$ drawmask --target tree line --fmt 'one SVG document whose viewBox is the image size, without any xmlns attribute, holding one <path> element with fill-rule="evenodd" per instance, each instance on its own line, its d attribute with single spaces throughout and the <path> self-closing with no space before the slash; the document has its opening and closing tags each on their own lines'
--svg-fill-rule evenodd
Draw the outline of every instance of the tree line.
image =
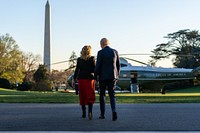
<svg viewBox="0 0 200 133">
<path fill-rule="evenodd" d="M 2 35 L 0 33 L 0 86 L 1 87 L 2 82 L 6 83 L 5 79 L 11 83 L 15 88 L 16 86 L 14 85 L 19 85 L 17 89 L 24 90 L 31 90 L 29 89 L 38 90 L 50 90 L 54 87 L 59 83 L 66 83 L 67 77 L 73 73 L 74 72 L 70 69 L 69 69 L 65 71 L 52 70 L 52 72 L 47 71 L 46 66 L 42 65 L 41 64 L 41 56 L 37 54 L 36 55 L 30 52 L 25 52 L 21 51 L 18 45 L 14 39 L 13 37 L 8 34 Z M 72 58 L 76 58 L 76 56 L 75 52 L 72 52 L 71 62 L 70 60 L 69 63 L 70 66 L 74 65 L 74 60 L 73 62 Z M 38 89 L 41 84 L 41 89 Z M 35 83 L 35 88 L 34 86 Z"/>
</svg>

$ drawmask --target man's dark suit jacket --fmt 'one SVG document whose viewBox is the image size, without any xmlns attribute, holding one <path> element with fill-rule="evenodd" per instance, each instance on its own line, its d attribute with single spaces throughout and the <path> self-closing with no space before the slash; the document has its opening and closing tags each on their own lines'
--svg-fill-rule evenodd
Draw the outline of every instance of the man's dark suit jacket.
<svg viewBox="0 0 200 133">
<path fill-rule="evenodd" d="M 99 81 L 107 80 L 111 80 L 118 79 L 120 70 L 120 63 L 118 53 L 115 49 L 113 49 L 108 46 L 105 47 L 99 51 L 98 52 L 96 64 L 95 71 L 94 75 L 96 80 L 101 80 Z M 99 78 L 99 79 L 96 78 L 100 77 Z"/>
</svg>

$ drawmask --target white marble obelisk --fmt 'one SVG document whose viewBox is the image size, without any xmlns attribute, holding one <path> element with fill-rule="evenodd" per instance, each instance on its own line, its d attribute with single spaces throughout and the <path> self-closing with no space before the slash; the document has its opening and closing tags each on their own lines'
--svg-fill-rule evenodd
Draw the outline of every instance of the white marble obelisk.
<svg viewBox="0 0 200 133">
<path fill-rule="evenodd" d="M 51 42 L 52 44 L 51 35 L 51 10 L 49 0 L 47 0 L 45 8 L 45 27 L 44 31 L 45 29 L 44 34 L 44 66 L 45 64 L 50 72 L 51 70 L 51 44 L 52 46 Z"/>
</svg>

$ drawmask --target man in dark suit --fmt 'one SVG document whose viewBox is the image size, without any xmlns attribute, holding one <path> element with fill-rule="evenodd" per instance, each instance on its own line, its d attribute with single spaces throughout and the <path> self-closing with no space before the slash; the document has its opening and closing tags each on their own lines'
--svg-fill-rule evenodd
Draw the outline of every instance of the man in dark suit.
<svg viewBox="0 0 200 133">
<path fill-rule="evenodd" d="M 100 44 L 102 49 L 99 51 L 98 52 L 95 70 L 94 75 L 96 80 L 99 81 L 100 93 L 100 109 L 101 113 L 99 118 L 101 119 L 105 119 L 105 91 L 107 88 L 109 94 L 111 107 L 112 111 L 112 119 L 113 121 L 117 120 L 116 105 L 116 101 L 114 88 L 117 80 L 119 76 L 120 68 L 120 63 L 118 53 L 116 50 L 109 47 L 109 43 L 108 39 L 104 38 L 102 40 L 101 38 Z"/>
</svg>

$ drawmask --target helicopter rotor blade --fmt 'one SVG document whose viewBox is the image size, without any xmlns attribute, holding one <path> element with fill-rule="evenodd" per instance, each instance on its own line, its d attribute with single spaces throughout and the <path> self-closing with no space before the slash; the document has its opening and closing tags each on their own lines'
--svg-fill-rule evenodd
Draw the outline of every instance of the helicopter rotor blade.
<svg viewBox="0 0 200 133">
<path fill-rule="evenodd" d="M 76 67 L 77 66 L 72 66 L 66 69 L 64 70 L 67 71 Z"/>
<path fill-rule="evenodd" d="M 141 53 L 138 53 L 134 54 L 119 54 L 119 56 L 123 56 L 134 55 L 143 55 L 141 56 L 148 55 L 154 55 L 152 54 L 147 54 Z"/>
<path fill-rule="evenodd" d="M 77 60 L 77 58 L 73 59 L 62 61 L 53 63 L 50 65 L 54 65 L 64 63 L 75 60 Z"/>
<path fill-rule="evenodd" d="M 141 64 L 149 66 L 149 64 L 143 62 L 133 59 L 125 57 L 122 58 L 127 59 Z"/>
</svg>

